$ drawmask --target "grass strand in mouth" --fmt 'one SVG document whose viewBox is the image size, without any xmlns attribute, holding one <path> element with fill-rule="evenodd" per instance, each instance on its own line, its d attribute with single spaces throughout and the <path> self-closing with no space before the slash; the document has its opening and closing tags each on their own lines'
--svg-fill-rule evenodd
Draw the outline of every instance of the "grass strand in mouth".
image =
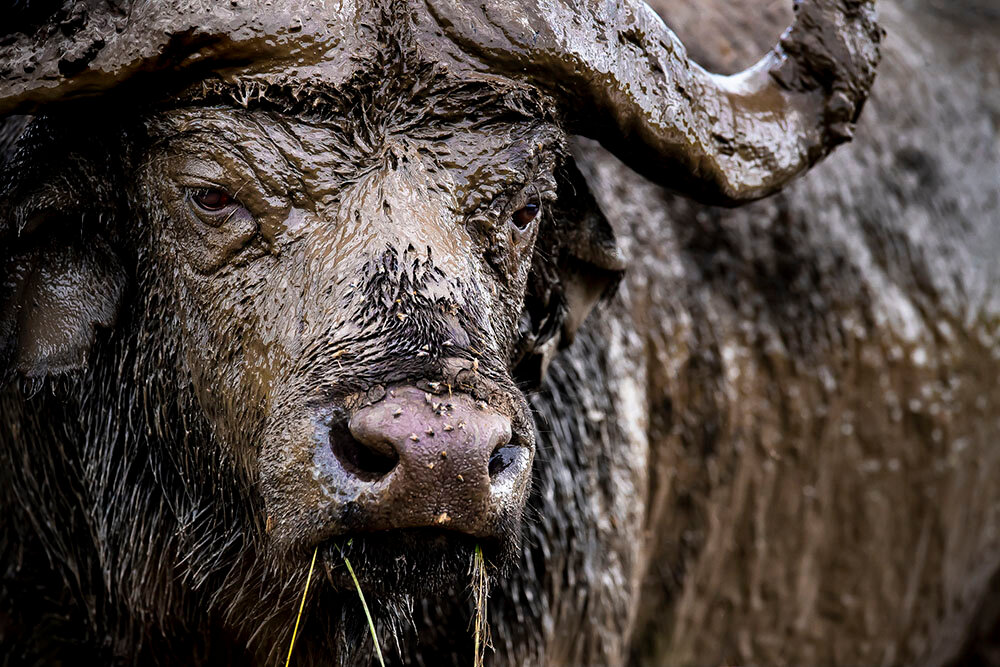
<svg viewBox="0 0 1000 667">
<path fill-rule="evenodd" d="M 483 667 L 486 647 L 493 648 L 489 629 L 487 614 L 487 604 L 489 592 L 489 584 L 484 556 L 480 545 L 476 544 L 471 570 L 473 594 L 475 602 L 475 614 L 473 631 L 474 635 L 474 667 Z"/>
<path fill-rule="evenodd" d="M 304 609 L 305 603 L 309 588 L 313 572 L 318 551 L 318 546 L 314 551 L 311 562 L 310 567 L 297 616 L 289 648 L 288 655 L 286 659 L 285 667 L 289 666 L 291 657 L 295 642 L 300 622 Z"/>
<path fill-rule="evenodd" d="M 368 607 L 358 579 L 348 558 L 341 552 L 341 556 L 345 564 L 352 579 L 358 594 L 366 616 L 370 632 L 375 648 L 379 663 L 381 667 L 385 667 L 385 665 L 379 644 L 373 620 Z"/>
</svg>

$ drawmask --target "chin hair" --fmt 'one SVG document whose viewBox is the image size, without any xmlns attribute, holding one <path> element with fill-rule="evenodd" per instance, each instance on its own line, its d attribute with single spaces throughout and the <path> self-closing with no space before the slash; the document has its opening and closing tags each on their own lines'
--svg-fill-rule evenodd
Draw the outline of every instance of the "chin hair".
<svg viewBox="0 0 1000 667">
<path fill-rule="evenodd" d="M 469 588 L 472 581 L 473 556 L 478 545 L 482 551 L 490 578 L 503 578 L 515 562 L 519 546 L 519 535 L 482 539 L 455 532 L 430 529 L 410 529 L 354 535 L 335 540 L 321 547 L 319 562 L 331 587 L 342 592 L 354 590 L 355 586 L 347 566 L 348 560 L 363 590 L 383 597 L 412 596 L 424 597 Z"/>
</svg>

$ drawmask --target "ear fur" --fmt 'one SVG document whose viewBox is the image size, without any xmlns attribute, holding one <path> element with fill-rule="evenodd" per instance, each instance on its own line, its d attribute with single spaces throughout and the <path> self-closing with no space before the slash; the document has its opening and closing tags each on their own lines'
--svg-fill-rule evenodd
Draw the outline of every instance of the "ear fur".
<svg viewBox="0 0 1000 667">
<path fill-rule="evenodd" d="M 110 219 L 111 173 L 88 159 L 82 142 L 52 129 L 43 118 L 24 126 L 12 145 L 4 146 L 0 171 L 0 297 L 0 383 L 8 381 L 16 372 L 35 379 L 85 367 L 99 327 L 113 327 L 125 287 L 125 273 L 99 221 Z"/>
<path fill-rule="evenodd" d="M 571 344 L 579 328 L 598 301 L 613 294 L 624 272 L 625 264 L 612 228 L 589 189 L 583 176 L 571 160 L 567 160 L 557 175 L 558 189 L 557 202 L 538 238 L 520 328 L 521 339 L 514 373 L 520 380 L 535 384 L 540 383 L 555 352 Z"/>
</svg>

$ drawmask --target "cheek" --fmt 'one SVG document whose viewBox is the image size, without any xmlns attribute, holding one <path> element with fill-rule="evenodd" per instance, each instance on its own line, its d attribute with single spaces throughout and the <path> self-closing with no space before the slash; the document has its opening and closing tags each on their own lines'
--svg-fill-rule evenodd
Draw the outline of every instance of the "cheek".
<svg viewBox="0 0 1000 667">
<path fill-rule="evenodd" d="M 363 255 L 357 248 L 373 244 L 368 234 L 345 234 L 342 227 L 330 226 L 318 231 L 306 220 L 295 231 L 308 237 L 285 244 L 279 254 L 262 256 L 247 264 L 225 265 L 205 276 L 175 245 L 164 245 L 160 251 L 169 273 L 176 277 L 174 289 L 187 364 L 200 399 L 222 420 L 238 430 L 242 419 L 262 423 L 300 400 L 308 390 L 301 366 L 309 344 L 329 336 L 336 318 L 343 315 L 337 307 L 339 295 L 355 277 L 358 267 L 348 258 Z"/>
<path fill-rule="evenodd" d="M 206 414 L 226 441 L 235 445 L 253 445 L 248 442 L 264 423 L 274 404 L 274 393 L 288 356 L 282 341 L 285 337 L 273 324 L 283 320 L 276 312 L 281 308 L 266 282 L 252 277 L 252 272 L 222 270 L 206 277 L 190 269 L 178 273 L 179 281 L 176 295 L 178 324 L 182 333 L 181 340 L 184 358 L 195 391 Z"/>
<path fill-rule="evenodd" d="M 494 314 L 494 326 L 508 344 L 513 342 L 524 300 L 533 257 L 536 232 L 534 228 L 522 232 L 510 226 L 490 251 L 486 253 L 484 272 L 495 303 Z"/>
<path fill-rule="evenodd" d="M 528 276 L 532 265 L 532 260 L 537 233 L 537 227 L 533 225 L 528 230 L 517 230 L 510 226 L 504 268 L 505 282 L 509 292 L 523 299 Z"/>
<path fill-rule="evenodd" d="M 494 229 L 486 230 L 482 232 L 487 239 L 484 243 L 485 259 L 496 280 L 507 289 L 523 289 L 530 265 L 535 241 L 537 237 L 537 226 L 533 225 L 524 230 L 519 230 L 509 223 Z"/>
<path fill-rule="evenodd" d="M 295 308 L 299 300 L 289 293 L 287 278 L 281 279 L 287 263 L 280 257 L 264 256 L 238 266 L 222 262 L 207 274 L 205 258 L 216 257 L 192 235 L 190 228 L 178 223 L 170 212 L 160 209 L 149 214 L 150 237 L 141 243 L 147 249 L 142 260 L 156 272 L 156 282 L 168 292 L 185 364 L 193 386 L 206 413 L 216 424 L 230 431 L 241 431 L 240 423 L 256 422 L 264 418 L 271 409 L 282 372 L 289 364 L 289 348 L 295 336 Z"/>
<path fill-rule="evenodd" d="M 537 232 L 537 228 L 533 227 L 529 230 L 515 233 L 516 239 L 513 245 L 512 260 L 512 276 L 518 291 L 523 294 L 532 263 Z"/>
</svg>

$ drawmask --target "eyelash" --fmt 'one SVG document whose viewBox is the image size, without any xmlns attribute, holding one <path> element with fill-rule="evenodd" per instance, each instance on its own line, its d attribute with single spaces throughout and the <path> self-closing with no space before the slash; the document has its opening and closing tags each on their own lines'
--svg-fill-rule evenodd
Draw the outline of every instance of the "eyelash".
<svg viewBox="0 0 1000 667">
<path fill-rule="evenodd" d="M 239 203 L 234 196 L 218 188 L 201 188 L 192 191 L 189 196 L 190 200 L 199 208 L 206 213 L 214 214 L 233 206 L 239 206 Z M 214 196 L 220 201 L 211 204 L 203 202 L 206 199 L 212 199 Z"/>
<path fill-rule="evenodd" d="M 518 189 L 511 194 L 511 190 L 496 197 L 493 202 L 467 218 L 467 223 L 474 222 L 493 228 L 508 224 L 512 225 L 520 232 L 524 232 L 543 215 L 547 204 L 555 199 L 554 190 L 548 186 L 548 179 L 540 179 L 538 183 L 531 183 Z M 535 207 L 534 214 L 526 221 L 520 225 L 517 221 L 517 216 L 529 207 Z"/>
<path fill-rule="evenodd" d="M 509 222 L 515 226 L 518 230 L 525 231 L 543 210 L 543 197 L 536 184 L 532 184 L 522 190 L 510 200 L 505 210 L 510 211 L 509 215 L 505 214 Z"/>
</svg>

